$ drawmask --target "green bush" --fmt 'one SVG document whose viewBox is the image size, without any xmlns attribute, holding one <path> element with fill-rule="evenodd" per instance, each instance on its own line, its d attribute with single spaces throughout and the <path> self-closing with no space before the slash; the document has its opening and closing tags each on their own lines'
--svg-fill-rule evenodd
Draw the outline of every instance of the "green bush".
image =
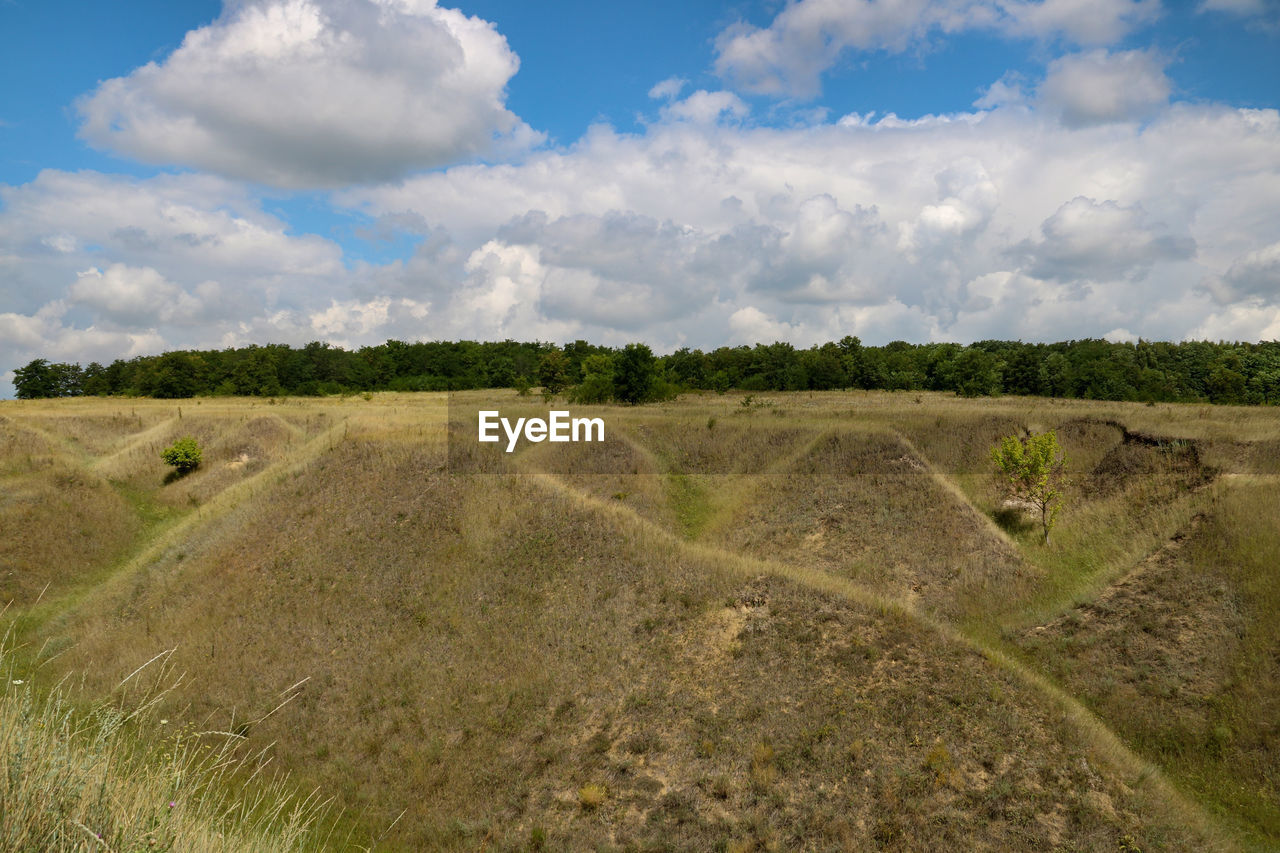
<svg viewBox="0 0 1280 853">
<path fill-rule="evenodd" d="M 162 452 L 162 459 L 169 465 L 173 466 L 180 475 L 185 475 L 196 469 L 201 462 L 202 452 L 194 438 L 189 436 L 178 440 Z"/>
</svg>

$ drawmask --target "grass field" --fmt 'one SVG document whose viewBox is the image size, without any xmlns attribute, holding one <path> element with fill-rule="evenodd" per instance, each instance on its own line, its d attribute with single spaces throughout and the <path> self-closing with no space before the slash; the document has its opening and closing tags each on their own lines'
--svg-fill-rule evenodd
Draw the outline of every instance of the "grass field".
<svg viewBox="0 0 1280 853">
<path fill-rule="evenodd" d="M 1263 850 L 1280 848 L 1280 410 L 886 393 L 691 395 L 661 406 L 572 408 L 606 421 L 603 444 L 521 444 L 513 454 L 475 440 L 476 411 L 498 408 L 506 418 L 546 413 L 547 406 L 511 391 L 270 400 L 75 400 L 0 403 L 0 589 L 10 641 L 1 703 L 6 761 L 74 763 L 56 749 L 26 749 L 55 710 L 89 733 L 63 744 L 83 755 L 109 708 L 147 707 L 115 727 L 131 792 L 112 813 L 71 777 L 2 789 L 5 815 L 34 815 L 41 798 L 60 796 L 64 849 L 105 849 L 74 825 L 145 825 L 158 798 L 245 803 L 192 818 L 212 838 L 224 812 L 279 840 L 226 849 L 530 850 Z M 1064 509 L 1049 546 L 1032 523 L 1003 511 L 988 452 L 1003 434 L 1055 429 L 1070 461 Z M 177 731 L 204 732 L 226 765 L 187 792 L 154 749 Z M 192 475 L 168 482 L 159 450 L 185 434 L 201 442 L 205 461 Z M 142 664 L 161 654 L 173 682 L 136 696 L 118 685 Z M 281 804 L 310 804 L 305 821 Z"/>
</svg>

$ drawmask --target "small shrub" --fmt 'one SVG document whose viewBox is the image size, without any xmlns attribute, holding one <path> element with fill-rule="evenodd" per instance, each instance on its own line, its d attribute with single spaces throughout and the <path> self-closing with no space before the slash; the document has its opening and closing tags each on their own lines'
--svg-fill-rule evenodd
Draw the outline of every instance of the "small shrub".
<svg viewBox="0 0 1280 853">
<path fill-rule="evenodd" d="M 767 789 L 776 779 L 778 774 L 777 768 L 774 763 L 775 754 L 771 745 L 765 742 L 761 742 L 754 747 L 750 771 L 750 776 L 754 787 L 759 790 Z"/>
<path fill-rule="evenodd" d="M 923 764 L 924 769 L 931 771 L 934 777 L 935 783 L 939 785 L 947 784 L 951 779 L 955 768 L 954 761 L 950 752 L 942 741 L 938 740 L 933 745 L 926 755 Z"/>
<path fill-rule="evenodd" d="M 627 751 L 633 754 L 645 754 L 651 752 L 657 752 L 661 751 L 663 747 L 659 737 L 651 732 L 641 732 L 634 735 L 627 741 L 626 746 Z"/>
<path fill-rule="evenodd" d="M 183 476 L 198 468 L 201 461 L 202 451 L 195 439 L 189 436 L 178 440 L 172 445 L 162 451 L 161 456 L 165 463 L 175 468 L 178 475 Z"/>
<path fill-rule="evenodd" d="M 597 808 L 604 802 L 606 795 L 606 791 L 603 785 L 596 783 L 589 783 L 578 789 L 578 797 L 581 807 L 586 810 L 593 810 Z"/>
<path fill-rule="evenodd" d="M 733 783 L 729 775 L 723 774 L 719 774 L 710 780 L 708 786 L 708 790 L 711 796 L 719 800 L 728 800 L 733 791 Z"/>
</svg>

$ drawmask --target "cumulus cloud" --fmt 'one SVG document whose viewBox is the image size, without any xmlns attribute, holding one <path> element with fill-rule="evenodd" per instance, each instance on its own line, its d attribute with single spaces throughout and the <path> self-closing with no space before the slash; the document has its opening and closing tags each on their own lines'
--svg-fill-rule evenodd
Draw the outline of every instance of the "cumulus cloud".
<svg viewBox="0 0 1280 853">
<path fill-rule="evenodd" d="M 1015 73 L 1006 73 L 986 89 L 980 98 L 973 102 L 973 106 L 983 110 L 989 110 L 1001 107 L 1021 106 L 1027 102 L 1027 96 L 1023 88 L 1021 76 Z"/>
<path fill-rule="evenodd" d="M 672 77 L 661 81 L 653 86 L 648 93 L 649 97 L 655 99 L 671 100 L 678 96 L 689 83 L 686 79 L 678 77 Z"/>
<path fill-rule="evenodd" d="M 179 48 L 161 62 L 148 63 L 127 76 L 106 81 L 79 102 L 83 137 L 91 143 L 149 163 L 176 164 L 282 187 L 327 187 L 392 179 L 415 170 L 453 163 L 493 149 L 496 143 L 519 147 L 535 142 L 538 136 L 505 107 L 505 86 L 518 67 L 518 59 L 492 24 L 424 0 L 248 0 L 228 3 L 219 20 L 187 34 Z"/>
<path fill-rule="evenodd" d="M 1088 197 L 1077 197 L 1061 207 L 1040 225 L 1041 237 L 1037 242 L 1025 242 L 1019 247 L 1029 262 L 1029 271 L 1040 278 L 1062 281 L 1103 281 L 1144 277 L 1157 262 L 1187 260 L 1195 254 L 1195 241 L 1190 237 L 1171 234 L 1163 224 L 1152 222 L 1141 205 L 1124 206 L 1112 201 L 1098 202 Z"/>
<path fill-rule="evenodd" d="M 1039 95 L 1048 107 L 1059 112 L 1064 123 L 1072 128 L 1111 122 L 1147 118 L 1168 102 L 1172 86 L 1164 71 L 1165 59 L 1155 52 L 1138 50 L 1110 53 L 1103 49 L 1059 58 L 1049 64 L 1046 77 L 1039 89 Z"/>
<path fill-rule="evenodd" d="M 1231 306 L 1210 314 L 1189 333 L 1188 337 L 1195 339 L 1237 341 L 1280 340 L 1280 312 L 1274 307 L 1250 302 Z"/>
<path fill-rule="evenodd" d="M 1158 17 L 1160 0 L 839 0 L 800 0 L 789 3 L 765 29 L 741 22 L 724 30 L 716 40 L 716 72 L 745 91 L 773 96 L 812 97 L 820 91 L 820 79 L 848 50 L 902 52 L 934 33 L 948 34 L 974 30 L 1010 36 L 1062 41 L 1085 46 L 1113 44 L 1138 27 Z"/>
<path fill-rule="evenodd" d="M 1206 283 L 1206 288 L 1219 304 L 1228 304 L 1244 300 L 1252 300 L 1261 305 L 1280 306 L 1280 241 L 1249 253 L 1235 261 L 1223 275 L 1211 277 Z"/>
<path fill-rule="evenodd" d="M 1105 45 L 1117 42 L 1143 25 L 1153 22 L 1160 15 L 1160 0 L 1012 0 L 995 3 L 1006 16 L 997 28 L 1009 34 L 1045 39 L 1060 38 L 1079 45 Z"/>
<path fill-rule="evenodd" d="M 336 291 L 346 293 L 349 275 L 336 245 L 317 236 L 291 236 L 285 223 L 268 214 L 239 186 L 206 175 L 161 176 L 145 180 L 87 172 L 71 173 L 48 170 L 26 185 L 0 188 L 0 294 L 7 309 L 0 333 L 0 367 L 17 366 L 37 356 L 82 361 L 120 358 L 177 346 L 220 346 L 223 336 L 255 318 L 309 309 Z M 284 340 L 286 335 L 267 334 L 256 340 Z M 289 341 L 303 343 L 316 337 L 292 336 Z"/>
<path fill-rule="evenodd" d="M 335 244 L 314 235 L 290 236 L 286 223 L 266 213 L 244 188 L 225 180 L 201 175 L 163 175 L 145 180 L 99 173 L 46 170 L 30 183 L 15 187 L 0 186 L 0 253 L 10 252 L 26 260 L 15 272 L 13 299 L 26 304 L 53 279 L 71 279 L 71 273 L 107 262 L 153 267 L 172 278 L 198 276 L 197 282 L 227 274 L 251 284 L 267 284 L 283 270 L 293 274 L 324 277 L 341 269 L 341 252 Z"/>
<path fill-rule="evenodd" d="M 709 92 L 705 90 L 698 90 L 686 98 L 663 107 L 662 117 L 669 120 L 684 120 L 703 123 L 713 123 L 724 117 L 731 119 L 742 119 L 749 113 L 749 106 L 733 93 L 723 91 Z"/>
<path fill-rule="evenodd" d="M 299 323 L 309 329 L 309 339 L 328 341 L 342 347 L 357 347 L 373 338 L 385 339 L 397 336 L 398 330 L 421 328 L 431 312 L 429 302 L 405 298 L 396 299 L 383 295 L 367 301 L 355 299 L 342 300 L 332 299 L 327 307 L 311 312 L 300 318 L 287 318 L 289 322 Z"/>
<path fill-rule="evenodd" d="M 96 326 L 79 327 L 64 320 L 69 306 L 56 299 L 32 314 L 12 312 L 0 313 L 0 363 L 9 367 L 2 376 L 11 381 L 13 368 L 21 366 L 35 357 L 84 363 L 95 361 L 105 363 L 116 359 L 160 352 L 165 345 L 164 337 L 153 330 L 129 331 L 104 329 Z"/>
<path fill-rule="evenodd" d="M 149 267 L 136 268 L 116 262 L 103 271 L 94 266 L 79 273 L 74 284 L 68 289 L 68 299 L 71 303 L 89 307 L 100 316 L 123 326 L 153 327 L 162 323 L 190 323 L 201 320 L 204 306 L 201 300 L 165 279 L 160 273 Z M 198 289 L 215 298 L 219 290 L 215 282 L 205 282 Z"/>
<path fill-rule="evenodd" d="M 778 321 L 754 306 L 748 305 L 732 313 L 729 318 L 729 325 L 735 343 L 749 344 L 780 341 L 793 342 L 803 335 L 802 330 L 788 323 Z"/>
</svg>

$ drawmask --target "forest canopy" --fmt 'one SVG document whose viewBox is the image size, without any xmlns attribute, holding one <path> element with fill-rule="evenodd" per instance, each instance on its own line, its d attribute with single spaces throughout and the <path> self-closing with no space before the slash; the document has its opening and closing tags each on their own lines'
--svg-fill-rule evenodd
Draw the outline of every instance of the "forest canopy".
<svg viewBox="0 0 1280 853">
<path fill-rule="evenodd" d="M 1009 394 L 1125 401 L 1280 404 L 1280 342 L 1236 343 L 1198 341 L 1117 343 L 1092 338 L 1048 344 L 999 341 L 912 344 L 898 340 L 883 346 L 864 346 L 857 337 L 800 349 L 783 342 L 702 350 L 685 348 L 657 357 L 642 343 L 614 349 L 578 340 L 571 343 L 442 341 L 408 343 L 396 340 L 351 351 L 316 341 L 299 348 L 281 344 L 212 350 L 186 350 L 86 366 L 36 359 L 15 371 L 14 384 L 18 398 L 125 395 L 149 397 L 323 395 L 370 391 L 440 391 L 544 385 L 570 393 L 586 381 L 591 398 L 633 403 L 665 398 L 684 390 L 798 391 L 803 390 L 864 389 L 951 391 L 967 397 Z"/>
</svg>

